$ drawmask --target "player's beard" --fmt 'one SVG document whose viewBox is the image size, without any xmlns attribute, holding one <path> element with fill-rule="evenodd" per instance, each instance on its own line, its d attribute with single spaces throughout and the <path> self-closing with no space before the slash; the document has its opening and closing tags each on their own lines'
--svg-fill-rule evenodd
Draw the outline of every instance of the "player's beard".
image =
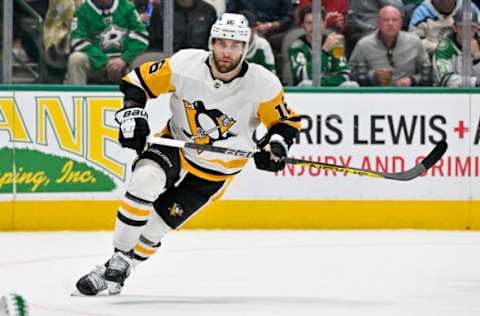
<svg viewBox="0 0 480 316">
<path fill-rule="evenodd" d="M 220 64 L 220 62 L 214 52 L 213 55 L 213 59 L 216 69 L 221 73 L 228 73 L 232 71 L 240 64 L 242 57 L 243 56 L 240 56 L 236 59 L 238 60 L 231 60 L 233 61 L 229 64 Z"/>
</svg>

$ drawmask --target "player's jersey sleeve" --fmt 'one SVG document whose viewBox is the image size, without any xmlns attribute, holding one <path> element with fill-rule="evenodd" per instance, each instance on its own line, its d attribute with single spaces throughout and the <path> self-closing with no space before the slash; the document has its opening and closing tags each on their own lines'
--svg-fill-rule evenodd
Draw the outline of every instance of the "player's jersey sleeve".
<svg viewBox="0 0 480 316">
<path fill-rule="evenodd" d="M 172 92 L 176 90 L 173 80 L 173 73 L 171 67 L 171 58 L 166 58 L 166 59 L 158 61 L 144 63 L 139 67 L 132 71 L 122 78 L 123 84 L 129 86 L 134 86 L 141 89 L 144 93 L 147 99 L 156 97 L 163 93 Z"/>
<path fill-rule="evenodd" d="M 296 136 L 300 127 L 300 118 L 290 106 L 286 102 L 283 88 L 276 77 L 272 79 L 269 85 L 266 89 L 262 89 L 264 93 L 263 99 L 260 103 L 257 110 L 257 116 L 260 121 L 268 130 L 268 135 L 277 134 L 281 135 L 288 140 L 293 140 Z"/>
</svg>

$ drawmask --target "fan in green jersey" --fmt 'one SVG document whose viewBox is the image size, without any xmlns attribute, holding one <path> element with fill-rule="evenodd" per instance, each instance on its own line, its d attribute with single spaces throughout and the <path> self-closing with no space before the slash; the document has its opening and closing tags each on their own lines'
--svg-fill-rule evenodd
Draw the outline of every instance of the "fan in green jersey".
<svg viewBox="0 0 480 316">
<path fill-rule="evenodd" d="M 463 77 L 462 66 L 463 62 L 462 55 L 463 31 L 463 14 L 462 10 L 458 10 L 454 17 L 454 33 L 442 39 L 434 52 L 434 56 L 433 60 L 435 80 L 436 84 L 440 86 L 455 87 L 463 87 Z M 471 24 L 471 34 L 470 47 L 472 58 L 472 62 L 470 71 L 471 73 L 467 80 L 468 85 L 473 86 L 480 86 L 480 44 L 478 38 L 479 25 L 477 12 L 472 11 Z"/>
<path fill-rule="evenodd" d="M 350 70 L 344 53 L 343 36 L 334 32 L 326 33 L 322 24 L 323 39 L 321 55 L 321 70 L 322 74 L 321 81 L 321 86 L 335 86 L 346 85 L 359 86 L 354 82 L 350 81 Z M 293 77 L 293 81 L 294 85 L 305 86 L 312 86 L 312 49 L 311 45 L 312 41 L 313 17 L 311 6 L 307 5 L 300 10 L 300 19 L 302 26 L 305 30 L 306 34 L 295 41 L 291 44 L 288 50 L 290 65 Z"/>
<path fill-rule="evenodd" d="M 127 70 L 128 65 L 135 57 L 146 49 L 148 45 L 148 34 L 133 3 L 126 0 L 87 0 L 76 10 L 71 29 L 71 49 L 72 53 L 69 57 L 66 83 L 75 84 L 85 84 L 91 80 L 97 80 L 118 83 Z"/>
<path fill-rule="evenodd" d="M 258 35 L 256 29 L 257 19 L 255 14 L 249 11 L 241 11 L 240 13 L 244 15 L 247 19 L 249 23 L 251 30 L 251 36 L 249 44 L 249 48 L 246 57 L 247 62 L 254 63 L 261 65 L 276 74 L 275 67 L 275 61 L 273 52 L 270 43 L 264 38 Z"/>
</svg>

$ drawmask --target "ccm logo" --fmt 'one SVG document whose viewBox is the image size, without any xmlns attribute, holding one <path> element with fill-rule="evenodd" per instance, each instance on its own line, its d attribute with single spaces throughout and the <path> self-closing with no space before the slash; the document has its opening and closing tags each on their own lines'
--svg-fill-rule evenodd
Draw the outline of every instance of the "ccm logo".
<svg viewBox="0 0 480 316">
<path fill-rule="evenodd" d="M 252 153 L 247 151 L 237 150 L 231 150 L 229 149 L 225 151 L 226 154 L 238 156 L 243 157 L 247 157 L 247 158 L 252 156 L 254 154 Z"/>
</svg>

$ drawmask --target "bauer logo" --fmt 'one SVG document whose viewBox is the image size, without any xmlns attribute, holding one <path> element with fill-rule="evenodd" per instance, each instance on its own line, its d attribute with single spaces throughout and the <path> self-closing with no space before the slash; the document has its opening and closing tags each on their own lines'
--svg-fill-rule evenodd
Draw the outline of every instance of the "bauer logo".
<svg viewBox="0 0 480 316">
<path fill-rule="evenodd" d="M 120 148 L 117 142 L 118 130 L 113 118 L 114 114 L 122 105 L 122 99 L 118 96 L 103 97 L 93 96 L 80 96 L 64 93 L 60 96 L 45 96 L 29 92 L 17 92 L 13 98 L 0 95 L 0 161 L 0 193 L 11 193 L 15 182 L 15 192 L 22 193 L 57 192 L 112 192 L 125 179 L 126 163 L 117 160 L 117 152 Z"/>
</svg>

